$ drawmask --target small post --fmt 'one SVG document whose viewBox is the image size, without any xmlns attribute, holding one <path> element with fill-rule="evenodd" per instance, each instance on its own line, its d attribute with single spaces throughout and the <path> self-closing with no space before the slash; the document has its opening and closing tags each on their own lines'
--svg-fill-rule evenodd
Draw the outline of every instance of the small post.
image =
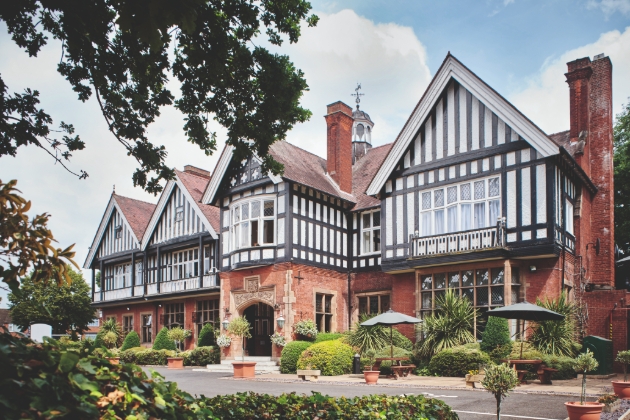
<svg viewBox="0 0 630 420">
<path fill-rule="evenodd" d="M 353 366 L 353 373 L 355 374 L 359 374 L 361 373 L 360 364 L 360 356 L 358 353 L 354 355 Z"/>
</svg>

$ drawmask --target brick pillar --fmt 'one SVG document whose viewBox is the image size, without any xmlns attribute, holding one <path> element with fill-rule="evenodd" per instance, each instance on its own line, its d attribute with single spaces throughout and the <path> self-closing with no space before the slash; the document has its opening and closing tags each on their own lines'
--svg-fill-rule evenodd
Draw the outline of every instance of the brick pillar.
<svg viewBox="0 0 630 420">
<path fill-rule="evenodd" d="M 327 114 L 325 117 L 327 125 L 327 171 L 330 176 L 339 186 L 341 190 L 348 193 L 352 193 L 352 127 L 353 123 L 352 112 L 352 108 L 340 101 L 327 105 Z"/>
</svg>

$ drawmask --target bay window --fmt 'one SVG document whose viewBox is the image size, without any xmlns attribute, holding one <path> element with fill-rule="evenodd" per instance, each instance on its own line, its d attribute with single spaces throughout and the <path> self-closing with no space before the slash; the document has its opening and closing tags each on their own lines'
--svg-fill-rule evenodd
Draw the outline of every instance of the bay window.
<svg viewBox="0 0 630 420">
<path fill-rule="evenodd" d="M 362 243 L 361 253 L 364 254 L 380 252 L 380 211 L 372 211 L 361 214 L 361 221 Z"/>
<path fill-rule="evenodd" d="M 419 197 L 420 203 L 420 231 L 422 236 L 438 235 L 476 229 L 480 229 L 494 226 L 501 215 L 500 198 L 500 177 L 493 177 L 422 192 Z"/>
<path fill-rule="evenodd" d="M 231 208 L 232 221 L 231 232 L 231 249 L 235 250 L 243 248 L 255 247 L 263 245 L 271 245 L 275 243 L 275 198 L 265 197 L 253 199 L 237 201 Z"/>
</svg>

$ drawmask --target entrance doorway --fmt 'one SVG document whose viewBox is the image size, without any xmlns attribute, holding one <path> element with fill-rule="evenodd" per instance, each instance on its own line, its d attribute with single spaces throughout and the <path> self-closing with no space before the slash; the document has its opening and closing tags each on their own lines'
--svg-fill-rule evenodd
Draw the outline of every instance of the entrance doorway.
<svg viewBox="0 0 630 420">
<path fill-rule="evenodd" d="M 264 303 L 260 302 L 252 305 L 244 310 L 243 315 L 251 325 L 250 332 L 252 337 L 246 340 L 246 351 L 249 356 L 271 356 L 271 343 L 270 336 L 273 332 L 274 312 L 273 307 Z"/>
</svg>

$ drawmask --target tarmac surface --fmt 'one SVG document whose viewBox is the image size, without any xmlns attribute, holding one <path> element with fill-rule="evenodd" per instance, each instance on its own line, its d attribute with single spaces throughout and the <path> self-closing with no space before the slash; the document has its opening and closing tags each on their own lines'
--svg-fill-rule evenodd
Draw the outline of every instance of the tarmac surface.
<svg viewBox="0 0 630 420">
<path fill-rule="evenodd" d="M 470 389 L 465 387 L 463 378 L 443 378 L 423 377 L 405 378 L 397 381 L 383 378 L 379 379 L 379 385 L 373 386 L 365 385 L 363 379 L 354 375 L 347 375 L 336 377 L 320 377 L 318 382 L 304 382 L 297 379 L 296 375 L 285 375 L 275 374 L 257 375 L 255 379 L 234 379 L 231 374 L 207 372 L 200 369 L 169 370 L 163 367 L 153 367 L 169 381 L 176 382 L 181 389 L 196 395 L 214 396 L 249 391 L 276 395 L 293 392 L 301 394 L 309 394 L 314 391 L 333 396 L 342 396 L 351 397 L 372 394 L 398 395 L 403 394 L 421 394 L 443 400 L 456 411 L 461 420 L 488 420 L 496 418 L 496 401 L 493 395 L 482 389 Z M 518 419 L 543 420 L 559 419 L 563 420 L 568 416 L 563 402 L 579 400 L 580 383 L 577 379 L 568 381 L 554 381 L 554 385 L 541 385 L 535 382 L 520 386 L 502 402 L 502 416 L 505 420 Z M 587 399 L 592 401 L 610 386 L 610 379 L 605 380 L 589 380 L 586 392 L 592 396 Z"/>
</svg>

